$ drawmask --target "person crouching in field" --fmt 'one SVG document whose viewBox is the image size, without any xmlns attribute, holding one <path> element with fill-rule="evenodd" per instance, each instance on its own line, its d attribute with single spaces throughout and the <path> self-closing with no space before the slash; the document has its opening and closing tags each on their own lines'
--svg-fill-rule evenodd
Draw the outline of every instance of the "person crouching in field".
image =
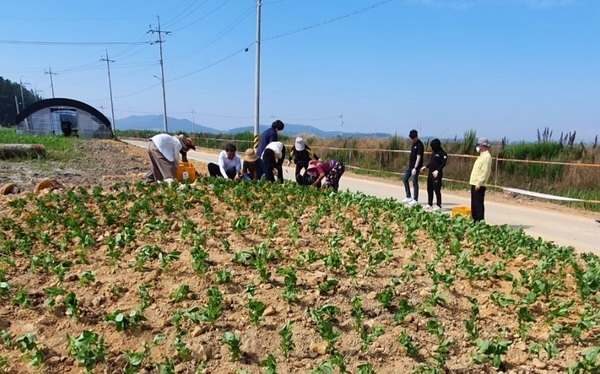
<svg viewBox="0 0 600 374">
<path fill-rule="evenodd" d="M 176 179 L 177 172 L 177 168 L 179 164 L 179 157 L 180 153 L 183 162 L 188 162 L 187 157 L 187 152 L 191 149 L 196 149 L 192 139 L 181 135 L 171 135 L 163 133 L 149 138 L 148 148 L 148 152 L 151 163 L 151 169 L 146 176 L 145 182 L 150 183 L 164 181 L 170 182 Z"/>
<path fill-rule="evenodd" d="M 283 143 L 279 141 L 275 141 L 269 143 L 266 147 L 262 155 L 262 159 L 264 163 L 265 167 L 265 175 L 268 180 L 274 182 L 275 180 L 275 172 L 277 175 L 277 179 L 280 183 L 284 183 L 283 176 L 283 170 L 282 166 L 285 158 L 285 147 Z"/>
<path fill-rule="evenodd" d="M 248 148 L 245 152 L 243 159 L 243 165 L 240 174 L 236 178 L 237 181 L 243 180 L 258 181 L 263 177 L 264 173 L 261 160 L 259 158 L 253 148 Z"/>
<path fill-rule="evenodd" d="M 213 163 L 212 162 L 208 164 L 208 169 L 210 176 L 215 177 L 221 177 L 225 178 L 234 179 L 240 171 L 242 167 L 241 163 L 241 159 L 236 153 L 237 150 L 235 144 L 227 144 L 224 151 L 221 151 L 218 158 L 217 164 Z"/>
<path fill-rule="evenodd" d="M 433 152 L 428 164 L 421 169 L 422 172 L 428 169 L 427 182 L 428 204 L 425 208 L 430 210 L 437 211 L 441 210 L 442 200 L 441 189 L 442 185 L 443 171 L 447 161 L 447 153 L 442 149 L 440 140 L 436 138 L 431 141 L 430 145 Z M 433 198 L 434 192 L 436 197 L 436 206 L 433 206 Z"/>
<path fill-rule="evenodd" d="M 341 177 L 345 171 L 345 165 L 340 161 L 336 160 L 332 160 L 328 162 L 317 162 L 316 168 L 318 175 L 317 179 L 313 182 L 312 186 L 318 187 L 321 185 L 321 181 L 326 177 L 326 181 L 322 184 L 322 188 L 326 189 L 331 188 L 337 192 L 339 188 L 339 181 Z"/>
<path fill-rule="evenodd" d="M 306 173 L 310 159 L 319 160 L 318 155 L 314 153 L 308 145 L 306 145 L 304 140 L 302 137 L 298 137 L 295 139 L 295 143 L 290 152 L 289 156 L 288 165 L 293 160 L 296 165 L 295 170 L 295 178 L 297 183 L 301 185 L 306 185 L 307 174 Z"/>
</svg>

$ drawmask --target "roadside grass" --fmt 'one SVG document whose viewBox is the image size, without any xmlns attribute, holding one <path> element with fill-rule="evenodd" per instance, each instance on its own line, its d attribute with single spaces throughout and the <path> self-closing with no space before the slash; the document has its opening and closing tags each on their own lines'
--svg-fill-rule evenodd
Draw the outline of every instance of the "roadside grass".
<svg viewBox="0 0 600 374">
<path fill-rule="evenodd" d="M 77 147 L 86 141 L 85 139 L 74 137 L 70 137 L 47 135 L 25 135 L 17 134 L 16 129 L 12 128 L 0 128 L 0 144 L 40 144 L 44 146 L 46 150 L 46 155 L 33 160 L 38 163 L 38 167 L 43 168 L 45 163 L 49 161 L 57 161 L 64 162 L 79 158 L 85 154 Z M 32 160 L 29 158 L 18 157 L 9 159 L 2 161 L 11 162 L 21 162 L 25 160 Z"/>
</svg>

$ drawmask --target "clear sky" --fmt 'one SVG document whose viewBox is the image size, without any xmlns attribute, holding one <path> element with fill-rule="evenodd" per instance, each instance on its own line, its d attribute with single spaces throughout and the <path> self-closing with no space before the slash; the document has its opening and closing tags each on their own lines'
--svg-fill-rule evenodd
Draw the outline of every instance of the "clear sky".
<svg viewBox="0 0 600 374">
<path fill-rule="evenodd" d="M 260 78 L 260 124 L 270 124 L 276 117 L 287 123 L 311 125 L 326 130 L 346 132 L 387 132 L 407 136 L 411 128 L 419 129 L 421 135 L 450 138 L 474 129 L 479 136 L 512 141 L 536 139 L 538 130 L 551 129 L 555 141 L 561 133 L 577 131 L 577 140 L 592 141 L 600 131 L 600 0 L 262 0 Z M 111 116 L 106 54 L 110 60 L 115 119 L 132 115 L 163 114 L 159 49 L 157 32 L 158 17 L 163 31 L 163 51 L 167 109 L 169 117 L 186 118 L 203 125 L 223 129 L 255 124 L 256 31 L 257 27 L 256 0 L 63 0 L 59 1 L 31 0 L 27 1 L 3 1 L 0 17 L 0 75 L 15 82 L 21 80 L 45 98 L 52 98 L 51 75 L 56 96 L 84 101 Z"/>
</svg>

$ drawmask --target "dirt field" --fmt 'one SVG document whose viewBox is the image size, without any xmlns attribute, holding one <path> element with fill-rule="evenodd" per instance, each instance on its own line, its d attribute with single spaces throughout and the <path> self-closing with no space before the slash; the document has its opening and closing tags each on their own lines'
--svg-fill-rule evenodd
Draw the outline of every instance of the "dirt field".
<svg viewBox="0 0 600 374">
<path fill-rule="evenodd" d="M 542 270 L 564 282 L 549 298 L 526 304 L 535 318 L 524 323 L 522 312 L 513 302 L 528 295 L 513 283 L 523 269 L 535 269 L 542 261 L 522 255 L 507 259 L 485 251 L 473 259 L 483 272 L 497 270 L 498 274 L 467 280 L 450 257 L 440 255 L 439 247 L 426 230 L 419 229 L 411 240 L 404 221 L 384 210 L 367 213 L 350 204 L 333 206 L 309 204 L 305 211 L 298 212 L 300 225 L 296 228 L 289 218 L 277 218 L 288 208 L 320 198 L 313 190 L 290 197 L 290 186 L 266 185 L 265 190 L 221 189 L 226 184 L 201 182 L 183 198 L 175 191 L 114 187 L 114 183 L 142 181 L 149 166 L 146 150 L 115 141 L 93 140 L 82 145 L 87 156 L 70 164 L 46 163 L 43 169 L 32 168 L 33 162 L 0 163 L 0 185 L 15 183 L 20 193 L 0 197 L 0 214 L 16 221 L 3 221 L 5 233 L 0 238 L 0 264 L 0 286 L 4 276 L 11 289 L 0 289 L 0 372 L 80 373 L 91 361 L 90 372 L 195 373 L 409 373 L 492 373 L 500 370 L 515 373 L 564 373 L 599 334 L 597 315 L 577 340 L 554 325 L 577 326 L 578 316 L 588 307 L 598 311 L 598 299 L 593 292 L 584 304 L 580 299 L 566 307 L 577 286 L 570 267 L 557 266 Z M 464 321 L 471 319 L 478 327 L 477 335 L 484 340 L 498 343 L 497 352 L 502 351 L 502 342 L 510 341 L 498 364 L 473 362 L 477 346 L 466 337 Z M 90 330 L 104 338 L 102 361 L 93 350 L 76 354 L 67 342 Z M 331 256 L 310 261 L 310 256 L 332 252 L 345 250 L 344 265 L 355 263 L 360 275 L 350 278 L 348 268 L 337 267 Z M 54 178 L 66 188 L 42 192 L 30 200 L 22 200 L 42 178 Z M 210 324 L 204 307 L 212 303 L 211 286 L 221 291 L 220 317 Z M 298 301 L 285 301 L 291 266 L 297 267 Z M 281 330 L 289 322 L 294 345 L 284 354 Z M 253 325 L 249 301 L 260 301 L 265 308 Z M 467 250 L 474 251 L 495 247 L 495 243 L 462 243 Z M 18 220 L 36 241 L 28 247 L 21 230 L 12 228 Z M 432 274 L 450 284 L 438 290 L 432 288 Z M 394 254 L 382 262 L 376 251 L 386 246 Z M 240 358 L 233 357 L 234 336 L 240 338 Z M 123 332 L 109 315 L 121 313 Z M 252 253 L 253 260 L 235 259 L 234 254 Z M 199 247 L 208 257 L 203 259 L 192 252 Z M 259 254 L 264 257 L 267 268 L 260 270 Z M 334 350 L 326 341 L 327 333 L 335 343 Z M 50 291 L 60 288 L 66 292 L 52 296 Z M 34 366 L 37 351 L 44 358 Z M 490 199 L 515 199 L 500 194 Z M 555 325 L 545 319 L 554 312 Z M 204 173 L 206 166 L 196 162 L 197 169 Z M 325 214 L 319 221 L 311 222 L 312 217 Z M 354 235 L 340 235 L 342 227 Z M 136 322 L 136 310 L 145 316 Z M 394 303 L 384 307 L 386 297 Z M 26 333 L 36 335 L 33 343 Z M 473 300 L 479 301 L 475 314 Z M 422 220 L 433 219 L 429 212 Z M 17 255 L 7 256 L 10 248 Z M 409 305 L 422 306 L 410 311 Z M 562 306 L 564 315 L 555 311 Z"/>
</svg>

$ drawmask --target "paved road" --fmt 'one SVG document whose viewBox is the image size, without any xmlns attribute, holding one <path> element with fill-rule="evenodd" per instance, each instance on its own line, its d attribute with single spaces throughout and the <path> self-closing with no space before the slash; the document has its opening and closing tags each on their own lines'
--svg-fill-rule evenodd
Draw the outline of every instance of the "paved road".
<svg viewBox="0 0 600 374">
<path fill-rule="evenodd" d="M 495 225 L 507 224 L 512 227 L 524 229 L 526 233 L 536 238 L 541 237 L 545 240 L 552 241 L 558 245 L 573 246 L 578 252 L 593 252 L 600 255 L 600 225 L 591 219 L 561 212 L 556 212 L 532 207 L 486 201 L 486 222 Z M 397 184 L 354 178 L 347 174 L 340 179 L 340 190 L 360 191 L 366 194 L 383 198 L 404 198 L 404 187 Z M 457 196 L 443 191 L 444 211 L 449 213 L 454 206 L 470 206 L 470 201 L 468 197 Z M 216 161 L 216 154 L 200 150 L 196 152 L 192 151 L 188 153 L 188 158 L 206 163 Z M 147 142 L 135 140 L 123 140 L 131 144 L 143 147 L 147 146 Z M 293 179 L 293 167 L 285 168 L 285 179 Z M 426 191 L 421 189 L 419 193 L 421 205 L 426 199 Z"/>
</svg>

